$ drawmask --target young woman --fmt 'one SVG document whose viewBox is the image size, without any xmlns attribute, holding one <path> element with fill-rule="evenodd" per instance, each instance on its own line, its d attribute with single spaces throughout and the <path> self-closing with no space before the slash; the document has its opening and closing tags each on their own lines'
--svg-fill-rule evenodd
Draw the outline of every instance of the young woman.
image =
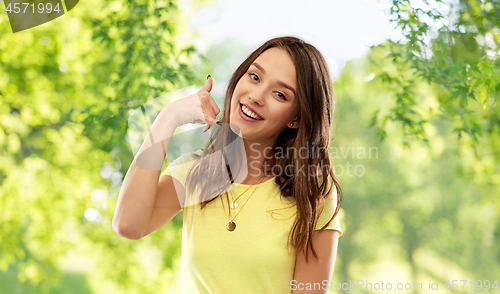
<svg viewBox="0 0 500 294">
<path fill-rule="evenodd" d="M 181 285 L 183 293 L 328 293 L 333 272 L 339 236 L 343 234 L 337 216 L 343 196 L 341 188 L 334 174 L 328 152 L 335 104 L 331 76 L 324 58 L 315 47 L 295 37 L 282 37 L 269 40 L 252 53 L 235 71 L 228 85 L 220 123 L 214 118 L 221 112 L 210 95 L 212 80 L 209 76 L 205 85 L 198 93 L 168 105 L 159 114 L 124 179 L 113 221 L 113 229 L 121 236 L 131 239 L 139 239 L 167 224 L 179 211 L 183 209 L 183 233 L 181 261 Z M 207 123 L 206 128 L 215 128 L 212 139 L 203 150 L 183 155 L 169 165 L 160 177 L 160 173 L 175 127 L 189 123 Z"/>
</svg>

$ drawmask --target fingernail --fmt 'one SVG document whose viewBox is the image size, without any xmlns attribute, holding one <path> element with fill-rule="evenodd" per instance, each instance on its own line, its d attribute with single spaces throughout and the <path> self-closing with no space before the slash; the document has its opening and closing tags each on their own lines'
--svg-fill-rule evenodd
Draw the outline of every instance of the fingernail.
<svg viewBox="0 0 500 294">
<path fill-rule="evenodd" d="M 208 75 L 207 77 L 207 81 L 210 76 L 211 78 L 211 75 Z"/>
<path fill-rule="evenodd" d="M 217 121 L 216 124 L 220 126 L 224 124 L 220 121 Z"/>
</svg>

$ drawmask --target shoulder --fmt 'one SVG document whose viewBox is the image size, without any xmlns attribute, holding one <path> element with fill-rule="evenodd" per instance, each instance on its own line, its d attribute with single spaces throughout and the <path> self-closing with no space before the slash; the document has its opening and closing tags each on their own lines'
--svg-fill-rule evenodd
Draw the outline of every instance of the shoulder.
<svg viewBox="0 0 500 294">
<path fill-rule="evenodd" d="M 161 175 L 168 175 L 172 176 L 174 175 L 178 178 L 184 178 L 193 165 L 196 161 L 197 157 L 202 154 L 203 150 L 199 149 L 197 151 L 183 154 L 173 161 L 169 163 L 165 170 L 163 171 Z"/>
<path fill-rule="evenodd" d="M 174 166 L 188 163 L 192 162 L 198 158 L 203 152 L 203 150 L 201 149 L 196 150 L 198 151 L 193 152 L 185 153 L 180 156 L 169 164 L 169 166 Z"/>
<path fill-rule="evenodd" d="M 336 202 L 337 198 L 337 188 L 331 175 L 330 174 L 327 178 L 328 180 L 326 188 L 326 191 L 329 191 L 331 188 L 331 193 L 324 199 L 335 200 Z M 319 186 L 321 186 L 323 182 L 323 176 L 320 175 L 318 178 L 318 182 Z"/>
</svg>

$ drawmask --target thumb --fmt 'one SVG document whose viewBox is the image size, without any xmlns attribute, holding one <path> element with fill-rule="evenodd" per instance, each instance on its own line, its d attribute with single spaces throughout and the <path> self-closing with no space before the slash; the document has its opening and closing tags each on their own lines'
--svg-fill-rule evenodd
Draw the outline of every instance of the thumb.
<svg viewBox="0 0 500 294">
<path fill-rule="evenodd" d="M 208 92 L 210 92 L 212 88 L 213 83 L 212 79 L 210 75 L 207 76 L 207 81 L 205 85 L 202 88 L 202 90 L 204 90 Z"/>
</svg>

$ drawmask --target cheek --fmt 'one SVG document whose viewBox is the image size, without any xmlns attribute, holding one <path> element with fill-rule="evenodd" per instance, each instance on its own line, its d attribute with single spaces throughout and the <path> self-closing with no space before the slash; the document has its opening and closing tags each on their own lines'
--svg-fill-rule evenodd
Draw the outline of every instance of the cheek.
<svg viewBox="0 0 500 294">
<path fill-rule="evenodd" d="M 231 105 L 234 106 L 234 103 L 237 99 L 238 101 L 238 97 L 242 94 L 240 94 L 241 91 L 239 86 L 237 84 L 233 92 L 231 100 Z"/>
<path fill-rule="evenodd" d="M 239 105 L 240 99 L 244 98 L 246 92 L 247 94 L 248 92 L 248 88 L 247 84 L 243 81 L 240 80 L 235 87 L 231 100 L 231 109 L 233 109 L 233 111 L 238 109 Z"/>
<path fill-rule="evenodd" d="M 244 77 L 245 76 L 241 77 L 239 81 L 237 83 L 235 87 L 234 93 L 239 93 L 245 88 L 245 84 L 246 84 L 244 80 L 243 81 Z"/>
<path fill-rule="evenodd" d="M 272 116 L 272 121 L 275 122 L 276 126 L 279 127 L 284 124 L 287 124 L 290 119 L 292 115 L 292 108 L 286 107 L 281 103 L 276 103 L 276 105 L 273 105 L 272 110 L 273 115 Z"/>
</svg>

